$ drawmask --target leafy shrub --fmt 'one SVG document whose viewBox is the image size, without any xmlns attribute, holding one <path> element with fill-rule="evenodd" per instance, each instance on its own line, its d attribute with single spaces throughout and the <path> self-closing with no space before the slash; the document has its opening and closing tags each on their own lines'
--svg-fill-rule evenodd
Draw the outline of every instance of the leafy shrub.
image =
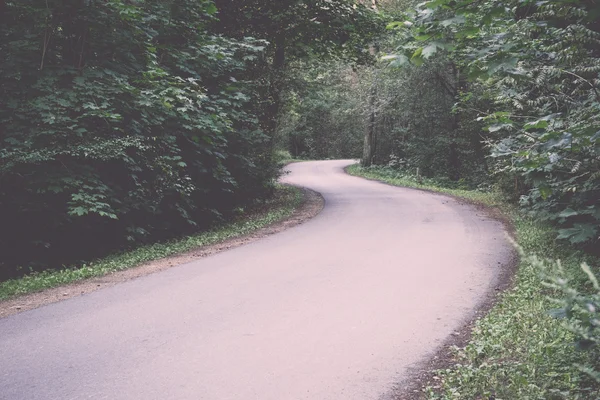
<svg viewBox="0 0 600 400">
<path fill-rule="evenodd" d="M 463 1 L 433 0 L 418 4 L 415 11 L 404 15 L 410 20 L 391 23 L 388 27 L 397 31 L 397 46 L 393 54 L 385 57 L 392 67 L 404 66 L 397 81 L 430 76 L 423 86 L 400 98 L 399 104 L 411 97 L 418 97 L 399 108 L 400 114 L 417 113 L 402 128 L 409 133 L 415 120 L 417 135 L 404 135 L 399 141 L 409 154 L 418 154 L 431 168 L 423 170 L 426 175 L 444 175 L 440 167 L 448 159 L 448 176 L 456 178 L 461 166 L 499 177 L 497 186 L 507 190 L 509 197 L 520 197 L 521 205 L 538 218 L 555 223 L 559 228 L 557 238 L 598 253 L 600 237 L 600 98 L 600 26 L 598 22 L 600 7 L 594 2 L 565 2 L 554 0 L 535 3 L 507 0 Z M 447 121 L 430 134 L 431 127 L 441 120 Z M 477 142 L 488 145 L 484 153 Z M 441 163 L 430 154 L 441 155 Z M 415 64 L 421 71 L 415 73 Z M 435 115 L 434 122 L 427 119 Z"/>
<path fill-rule="evenodd" d="M 293 159 L 293 158 L 290 152 L 286 150 L 278 150 L 274 151 L 274 162 L 278 165 L 282 165 L 287 162 Z"/>
<path fill-rule="evenodd" d="M 575 334 L 575 343 L 578 349 L 589 353 L 588 363 L 576 365 L 600 386 L 600 285 L 595 275 L 585 262 L 581 267 L 588 279 L 588 286 L 575 283 L 566 276 L 560 262 L 555 262 L 553 273 L 549 274 L 547 285 L 558 292 L 555 299 L 560 308 L 553 310 L 553 315 L 565 319 L 565 324 L 568 329 Z"/>
<path fill-rule="evenodd" d="M 259 127 L 255 103 L 259 82 L 250 83 L 245 79 L 261 68 L 264 43 L 253 39 L 233 40 L 211 34 L 205 27 L 215 18 L 216 8 L 211 1 L 174 0 L 170 2 L 151 0 L 142 2 L 110 1 L 7 1 L 0 25 L 0 191 L 0 279 L 15 275 L 15 267 L 21 265 L 41 269 L 99 256 L 132 243 L 160 240 L 201 229 L 268 194 L 277 170 L 270 157 L 270 142 Z"/>
</svg>

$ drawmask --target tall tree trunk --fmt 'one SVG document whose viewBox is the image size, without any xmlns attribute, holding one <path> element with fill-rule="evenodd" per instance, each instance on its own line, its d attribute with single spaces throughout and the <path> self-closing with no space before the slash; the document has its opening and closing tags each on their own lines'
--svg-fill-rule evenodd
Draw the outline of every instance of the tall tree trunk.
<svg viewBox="0 0 600 400">
<path fill-rule="evenodd" d="M 460 133 L 460 117 L 459 113 L 454 113 L 449 131 L 450 137 L 449 150 L 447 163 L 448 177 L 454 181 L 458 181 L 461 177 L 462 161 L 460 157 L 458 144 Z M 442 86 L 446 89 L 453 101 L 458 101 L 458 97 L 465 83 L 463 82 L 464 78 L 460 73 L 459 69 L 455 63 L 451 63 L 450 67 L 452 71 L 452 78 L 455 82 L 448 82 L 443 76 L 438 75 L 441 79 Z"/>
<path fill-rule="evenodd" d="M 271 68 L 271 73 L 269 79 L 269 101 L 266 107 L 264 120 L 262 125 L 265 132 L 270 139 L 271 145 L 273 145 L 277 129 L 277 124 L 279 115 L 281 108 L 281 94 L 283 89 L 285 66 L 285 37 L 282 31 L 276 38 L 274 42 L 275 49 L 274 50 L 273 62 Z"/>
<path fill-rule="evenodd" d="M 376 134 L 376 116 L 375 105 L 377 93 L 377 74 L 376 72 L 371 88 L 369 103 L 369 118 L 365 132 L 362 165 L 364 167 L 370 166 L 374 163 L 376 152 L 376 143 L 377 139 Z"/>
</svg>

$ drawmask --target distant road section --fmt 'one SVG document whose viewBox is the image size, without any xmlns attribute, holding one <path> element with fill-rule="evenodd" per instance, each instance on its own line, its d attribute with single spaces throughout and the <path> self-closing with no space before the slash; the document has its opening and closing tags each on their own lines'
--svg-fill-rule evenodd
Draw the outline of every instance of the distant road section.
<svg viewBox="0 0 600 400">
<path fill-rule="evenodd" d="M 342 169 L 352 161 L 322 161 L 291 164 L 285 181 L 320 192 L 325 198 L 325 208 L 317 217 L 304 224 L 256 242 L 200 260 L 99 291 L 0 320 L 0 400 L 81 400 L 86 399 L 129 400 L 377 400 L 389 398 L 395 386 L 408 376 L 410 369 L 433 354 L 438 346 L 466 321 L 497 285 L 502 264 L 510 263 L 512 253 L 501 224 L 485 217 L 474 208 L 444 196 L 390 186 L 345 175 Z"/>
</svg>

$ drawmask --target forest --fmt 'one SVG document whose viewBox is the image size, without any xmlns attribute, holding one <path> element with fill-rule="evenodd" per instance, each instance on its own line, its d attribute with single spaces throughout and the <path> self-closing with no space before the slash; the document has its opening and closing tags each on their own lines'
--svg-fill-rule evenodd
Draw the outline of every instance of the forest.
<svg viewBox="0 0 600 400">
<path fill-rule="evenodd" d="M 493 193 L 528 217 L 551 227 L 554 243 L 596 260 L 600 253 L 600 5 L 596 0 L 432 0 L 420 3 L 409 0 L 18 0 L 0 0 L 0 281 L 50 269 L 81 264 L 109 254 L 206 230 L 272 197 L 284 161 L 294 159 L 360 159 L 363 170 L 424 180 L 443 187 Z M 576 368 L 567 363 L 549 371 L 536 398 L 592 398 L 600 379 L 596 357 L 600 341 L 598 264 L 590 263 L 589 280 L 573 289 L 556 279 L 552 290 L 566 290 L 566 318 L 576 317 L 570 328 L 579 346 L 590 351 Z M 573 379 L 573 389 L 553 388 L 549 380 L 559 374 L 563 382 Z"/>
</svg>

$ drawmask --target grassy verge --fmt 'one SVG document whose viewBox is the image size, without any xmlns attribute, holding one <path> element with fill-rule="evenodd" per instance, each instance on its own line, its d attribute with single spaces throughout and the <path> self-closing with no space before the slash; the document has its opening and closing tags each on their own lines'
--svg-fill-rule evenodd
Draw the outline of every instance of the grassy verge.
<svg viewBox="0 0 600 400">
<path fill-rule="evenodd" d="M 274 154 L 274 160 L 279 167 L 282 168 L 289 164 L 299 162 L 311 161 L 312 160 L 294 158 L 290 152 L 286 150 L 277 150 Z"/>
<path fill-rule="evenodd" d="M 303 197 L 300 189 L 287 186 L 278 186 L 275 197 L 264 206 L 264 211 L 258 211 L 242 217 L 236 221 L 225 224 L 215 229 L 168 242 L 149 245 L 94 261 L 79 267 L 31 274 L 19 279 L 10 280 L 0 283 L 0 300 L 4 300 L 15 296 L 39 291 L 45 289 L 59 286 L 86 279 L 100 276 L 138 266 L 144 263 L 188 251 L 203 246 L 217 243 L 224 240 L 248 234 L 273 223 L 289 217 L 300 205 Z"/>
<path fill-rule="evenodd" d="M 462 198 L 474 203 L 485 205 L 491 207 L 501 207 L 507 212 L 511 212 L 510 207 L 499 199 L 498 196 L 488 192 L 445 187 L 441 186 L 433 180 L 425 179 L 417 180 L 416 177 L 386 168 L 375 167 L 369 168 L 362 168 L 357 163 L 347 168 L 347 172 L 352 175 L 384 182 L 396 186 L 407 187 L 442 193 Z"/>
<path fill-rule="evenodd" d="M 287 159 L 281 160 L 278 164 L 280 168 L 283 168 L 288 165 L 294 163 L 305 162 L 310 161 L 312 160 L 300 159 L 295 159 L 291 158 L 293 159 Z"/>
<path fill-rule="evenodd" d="M 575 337 L 562 321 L 551 316 L 549 311 L 557 307 L 552 298 L 560 295 L 544 285 L 544 273 L 553 274 L 557 271 L 542 270 L 541 263 L 530 257 L 523 257 L 519 265 L 512 289 L 502 294 L 493 309 L 475 324 L 469 344 L 463 348 L 455 348 L 455 364 L 450 368 L 437 372 L 430 387 L 423 392 L 423 398 L 438 399 L 501 400 L 544 399 L 600 399 L 597 385 L 577 365 L 592 367 L 598 362 L 593 353 L 578 350 L 574 345 Z M 499 196 L 493 193 L 439 187 L 432 181 L 418 182 L 415 178 L 384 168 L 364 169 L 358 166 L 351 166 L 348 171 L 352 175 L 379 180 L 393 185 L 409 187 L 444 193 L 463 198 L 476 203 L 499 208 L 514 227 L 516 241 L 526 254 L 538 254 L 546 258 L 561 260 L 563 278 L 583 286 L 584 275 L 580 268 L 582 261 L 598 268 L 598 261 L 568 247 L 557 244 L 555 240 L 556 233 L 549 227 L 521 214 L 513 207 L 503 202 Z"/>
</svg>

